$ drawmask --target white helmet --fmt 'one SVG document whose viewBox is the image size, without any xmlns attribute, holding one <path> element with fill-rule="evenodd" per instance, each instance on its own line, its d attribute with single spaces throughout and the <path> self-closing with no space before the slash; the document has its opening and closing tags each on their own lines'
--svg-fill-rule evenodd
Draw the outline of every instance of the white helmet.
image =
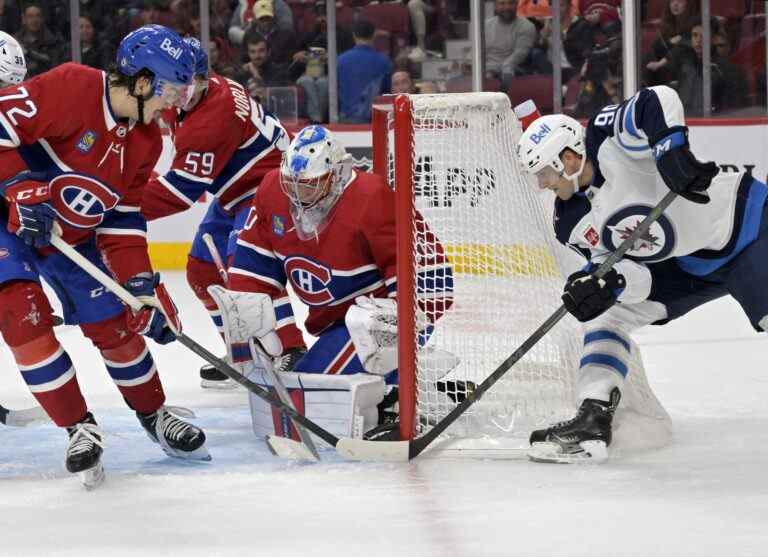
<svg viewBox="0 0 768 557">
<path fill-rule="evenodd" d="M 586 161 L 583 128 L 578 121 L 566 115 L 559 114 L 543 116 L 535 120 L 523 133 L 517 145 L 517 155 L 522 168 L 527 172 L 537 177 L 540 185 L 553 177 L 552 171 L 558 176 L 562 176 L 574 183 L 574 187 L 578 190 L 578 179 L 582 172 Z M 580 169 L 575 173 L 570 175 L 566 175 L 564 166 L 560 158 L 560 154 L 565 148 L 569 148 L 582 157 Z"/>
<path fill-rule="evenodd" d="M 15 85 L 21 83 L 25 78 L 27 71 L 23 50 L 15 38 L 0 30 L 0 86 Z"/>
<path fill-rule="evenodd" d="M 319 234 L 319 230 L 333 205 L 341 194 L 351 175 L 352 169 L 352 157 L 330 131 L 320 125 L 312 125 L 302 129 L 293 140 L 284 154 L 281 166 L 280 181 L 282 190 L 291 201 L 292 213 L 300 237 Z"/>
</svg>

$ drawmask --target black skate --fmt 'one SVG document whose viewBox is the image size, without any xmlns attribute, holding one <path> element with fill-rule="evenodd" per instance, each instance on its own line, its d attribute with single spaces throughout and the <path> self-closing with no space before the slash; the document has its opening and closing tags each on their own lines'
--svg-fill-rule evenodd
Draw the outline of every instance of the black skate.
<svg viewBox="0 0 768 557">
<path fill-rule="evenodd" d="M 278 372 L 289 372 L 294 371 L 299 361 L 303 358 L 307 351 L 306 349 L 300 348 L 292 348 L 287 350 L 285 354 L 275 360 L 274 370 Z"/>
<path fill-rule="evenodd" d="M 208 364 L 200 367 L 201 387 L 205 389 L 218 390 L 230 390 L 237 389 L 240 385 L 231 379 L 212 365 Z"/>
<path fill-rule="evenodd" d="M 621 397 L 619 389 L 615 387 L 610 394 L 610 400 L 607 402 L 594 399 L 584 399 L 574 418 L 554 425 L 546 429 L 534 431 L 530 437 L 531 448 L 528 453 L 530 459 L 537 462 L 549 462 L 562 463 L 585 462 L 601 463 L 608 459 L 608 450 L 612 437 L 612 424 L 613 416 Z"/>
<path fill-rule="evenodd" d="M 149 414 L 136 413 L 138 418 L 151 440 L 161 445 L 165 453 L 173 457 L 191 460 L 212 460 L 205 445 L 205 434 L 201 429 L 180 419 L 177 415 L 185 417 L 194 417 L 193 413 L 188 409 L 177 407 L 161 406 L 155 413 Z"/>
<path fill-rule="evenodd" d="M 70 439 L 65 454 L 65 465 L 68 472 L 79 474 L 84 487 L 89 490 L 94 488 L 101 484 L 104 478 L 104 472 L 101 457 L 103 450 L 102 433 L 93 416 L 89 411 L 80 423 L 66 428 Z"/>
</svg>

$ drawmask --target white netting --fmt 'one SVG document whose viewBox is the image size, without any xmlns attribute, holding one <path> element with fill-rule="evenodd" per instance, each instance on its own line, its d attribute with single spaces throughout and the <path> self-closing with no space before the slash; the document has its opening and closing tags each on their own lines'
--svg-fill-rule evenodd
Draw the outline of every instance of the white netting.
<svg viewBox="0 0 768 557">
<path fill-rule="evenodd" d="M 551 199 L 524 180 L 517 166 L 514 149 L 521 130 L 505 95 L 493 93 L 412 96 L 413 110 L 412 146 L 413 190 L 416 209 L 445 248 L 453 270 L 453 306 L 437 320 L 427 345 L 417 353 L 417 433 L 422 433 L 452 409 L 471 383 L 478 384 L 497 368 L 559 306 L 564 274 L 573 270 L 568 250 L 559 245 L 553 235 Z M 582 332 L 578 322 L 568 315 L 449 430 L 450 442 L 442 447 L 484 447 L 493 450 L 525 446 L 531 429 L 573 416 L 575 409 L 574 383 L 581 350 Z M 624 399 L 650 418 L 650 423 L 669 419 L 647 385 L 636 345 L 632 347 L 635 356 L 630 375 L 637 388 L 629 389 Z M 417 233 L 413 253 L 432 253 L 425 234 Z M 416 257 L 416 277 L 431 276 Z M 388 142 L 390 157 L 393 151 L 392 122 L 390 115 Z M 423 294 L 417 293 L 413 307 L 424 310 Z M 458 357 L 459 364 L 446 374 L 455 362 L 451 355 Z"/>
</svg>

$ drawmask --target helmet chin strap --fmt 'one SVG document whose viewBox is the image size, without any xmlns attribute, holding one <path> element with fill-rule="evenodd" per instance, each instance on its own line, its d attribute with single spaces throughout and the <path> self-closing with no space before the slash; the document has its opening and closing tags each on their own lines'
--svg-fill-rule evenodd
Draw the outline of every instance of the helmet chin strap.
<svg viewBox="0 0 768 557">
<path fill-rule="evenodd" d="M 578 192 L 580 188 L 579 179 L 584 169 L 587 157 L 585 153 L 584 155 L 581 155 L 581 162 L 578 171 L 572 174 L 565 174 L 563 177 L 567 179 L 572 183 L 574 188 L 574 192 Z"/>
</svg>

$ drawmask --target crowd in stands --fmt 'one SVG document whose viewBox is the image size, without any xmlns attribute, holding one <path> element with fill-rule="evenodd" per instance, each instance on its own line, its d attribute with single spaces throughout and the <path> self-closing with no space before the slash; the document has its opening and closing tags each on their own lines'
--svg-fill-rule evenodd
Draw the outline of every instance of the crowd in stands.
<svg viewBox="0 0 768 557">
<path fill-rule="evenodd" d="M 554 66 L 562 68 L 564 110 L 585 118 L 604 105 L 620 101 L 622 94 L 622 37 L 621 0 L 560 0 L 560 29 L 554 29 L 550 0 L 494 0 L 485 21 L 485 89 L 506 91 L 514 102 L 527 98 L 542 99 L 544 112 L 552 109 L 552 75 Z M 471 90 L 469 0 L 397 0 L 390 2 L 339 0 L 337 6 L 336 48 L 340 122 L 368 123 L 372 98 L 388 92 L 433 93 Z M 326 0 L 210 0 L 210 59 L 213 72 L 242 83 L 250 93 L 276 111 L 294 111 L 299 118 L 313 122 L 328 122 L 329 110 Z M 703 114 L 703 50 L 711 48 L 712 114 L 734 113 L 765 101 L 765 30 L 764 3 L 756 0 L 711 0 L 711 43 L 704 44 L 699 0 L 641 0 L 641 85 L 669 84 L 679 91 L 689 115 Z M 199 0 L 79 0 L 81 56 L 84 64 L 105 69 L 112 63 L 117 43 L 127 32 L 148 22 L 166 25 L 185 35 L 200 36 Z M 66 0 L 0 0 L 0 29 L 15 35 L 25 50 L 30 77 L 70 59 L 70 3 Z M 563 39 L 559 59 L 554 59 L 552 43 L 556 32 Z"/>
</svg>

